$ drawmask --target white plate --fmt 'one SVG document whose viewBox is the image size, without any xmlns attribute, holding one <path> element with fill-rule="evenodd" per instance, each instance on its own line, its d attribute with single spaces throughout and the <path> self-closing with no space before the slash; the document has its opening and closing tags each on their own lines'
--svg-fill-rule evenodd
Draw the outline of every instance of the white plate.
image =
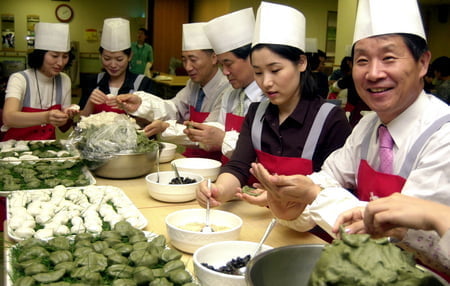
<svg viewBox="0 0 450 286">
<path fill-rule="evenodd" d="M 114 198 L 121 202 L 121 206 L 127 206 L 129 211 L 136 213 L 135 220 L 129 221 L 133 227 L 138 229 L 142 229 L 146 227 L 148 223 L 147 219 L 143 215 L 135 206 L 129 198 L 125 194 L 122 189 L 112 186 L 94 186 L 90 185 L 92 186 L 81 187 L 65 188 L 68 190 L 77 189 L 82 190 L 88 188 L 92 190 L 110 194 L 114 191 Z M 23 191 L 26 193 L 14 193 L 9 196 L 7 202 L 7 220 L 9 221 L 14 215 L 14 209 L 10 206 L 15 205 L 16 201 L 15 200 L 23 199 L 22 195 L 29 197 L 32 195 L 34 196 L 39 195 L 40 191 L 43 195 L 51 193 L 55 189 L 43 189 L 41 190 L 33 190 Z M 23 238 L 18 237 L 8 222 L 7 229 L 9 237 L 16 241 L 20 241 L 24 239 Z M 103 219 L 100 214 L 98 215 Z"/>
<path fill-rule="evenodd" d="M 96 180 L 95 178 L 90 171 L 85 165 L 82 169 L 83 172 L 89 181 L 89 185 L 94 185 L 96 184 Z M 6 197 L 7 196 L 15 192 L 22 191 L 31 191 L 35 189 L 31 189 L 29 190 L 22 190 L 10 191 L 6 191 L 0 190 L 0 196 Z M 70 188 L 78 188 L 76 187 L 67 187 Z M 77 186 L 80 187 L 87 187 L 85 186 Z"/>
</svg>

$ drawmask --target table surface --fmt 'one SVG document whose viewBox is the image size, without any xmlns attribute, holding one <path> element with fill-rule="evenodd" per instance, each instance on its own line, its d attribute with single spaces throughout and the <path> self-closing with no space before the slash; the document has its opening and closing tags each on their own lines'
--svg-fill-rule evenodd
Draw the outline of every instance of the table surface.
<svg viewBox="0 0 450 286">
<path fill-rule="evenodd" d="M 110 185 L 121 188 L 148 220 L 148 225 L 144 230 L 153 232 L 159 234 L 165 235 L 171 248 L 165 224 L 165 217 L 169 214 L 175 211 L 200 207 L 196 201 L 180 203 L 171 203 L 161 202 L 154 199 L 148 194 L 145 177 L 123 180 L 115 180 L 97 177 L 97 185 Z M 270 221 L 273 217 L 268 209 L 261 207 L 249 204 L 243 201 L 234 200 L 224 204 L 217 208 L 218 209 L 231 212 L 241 217 L 243 221 L 243 223 L 240 235 L 240 240 L 257 242 L 258 243 Z M 298 232 L 281 225 L 277 224 L 267 239 L 265 244 L 276 247 L 299 244 L 324 244 L 325 242 L 319 238 L 309 233 L 304 233 Z M 186 263 L 188 269 L 193 270 L 192 259 L 192 255 L 185 253 L 183 259 Z M 160 165 L 160 171 L 166 171 L 171 170 L 171 166 L 168 162 Z M 178 153 L 176 158 L 181 157 Z"/>
<path fill-rule="evenodd" d="M 168 74 L 160 72 L 158 76 L 150 78 L 154 81 L 165 85 L 172 86 L 176 86 L 178 87 L 185 86 L 188 80 L 189 80 L 189 76 L 180 76 Z"/>
</svg>

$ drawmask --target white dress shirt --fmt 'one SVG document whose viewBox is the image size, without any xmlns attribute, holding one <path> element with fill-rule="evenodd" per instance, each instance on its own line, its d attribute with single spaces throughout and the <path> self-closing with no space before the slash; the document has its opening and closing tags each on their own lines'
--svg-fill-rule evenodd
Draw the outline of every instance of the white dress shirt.
<svg viewBox="0 0 450 286">
<path fill-rule="evenodd" d="M 371 167 L 377 170 L 379 163 L 377 134 L 376 129 L 368 129 L 370 125 L 377 116 L 375 112 L 371 112 L 363 117 L 347 140 L 344 146 L 331 154 L 324 163 L 320 172 L 311 174 L 310 178 L 324 189 L 297 219 L 289 221 L 280 220 L 281 223 L 299 231 L 306 231 L 318 224 L 331 235 L 331 230 L 338 216 L 344 211 L 368 203 L 360 201 L 344 188 L 356 189 L 357 184 L 358 170 L 361 158 L 361 144 L 366 132 L 372 132 L 367 160 Z M 408 177 L 402 190 L 402 194 L 430 200 L 450 205 L 450 122 L 446 124 L 432 135 L 419 153 L 413 164 L 412 170 Z M 387 125 L 395 143 L 394 150 L 394 174 L 398 173 L 409 150 L 420 134 L 435 121 L 445 115 L 450 114 L 450 107 L 432 95 L 422 92 L 416 101 L 406 110 Z M 417 249 L 417 233 L 426 233 L 425 231 L 415 230 L 409 230 L 403 241 Z M 433 239 L 437 245 L 440 239 L 436 232 L 433 232 Z"/>
</svg>

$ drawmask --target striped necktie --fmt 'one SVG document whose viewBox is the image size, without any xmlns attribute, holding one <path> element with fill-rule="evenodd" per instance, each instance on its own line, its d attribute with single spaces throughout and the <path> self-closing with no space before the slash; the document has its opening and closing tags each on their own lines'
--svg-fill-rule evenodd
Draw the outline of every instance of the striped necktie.
<svg viewBox="0 0 450 286">
<path fill-rule="evenodd" d="M 244 90 L 243 89 L 239 95 L 239 100 L 237 108 L 237 110 L 236 114 L 240 116 L 244 116 L 245 110 L 245 104 L 246 94 Z"/>
<path fill-rule="evenodd" d="M 201 111 L 201 109 L 205 95 L 205 94 L 202 88 L 200 88 L 199 92 L 198 92 L 196 104 L 195 106 L 195 110 L 199 112 Z"/>
<path fill-rule="evenodd" d="M 393 149 L 394 141 L 385 125 L 380 125 L 378 130 L 379 140 L 379 156 L 380 162 L 379 171 L 388 174 L 392 174 L 393 170 Z"/>
</svg>

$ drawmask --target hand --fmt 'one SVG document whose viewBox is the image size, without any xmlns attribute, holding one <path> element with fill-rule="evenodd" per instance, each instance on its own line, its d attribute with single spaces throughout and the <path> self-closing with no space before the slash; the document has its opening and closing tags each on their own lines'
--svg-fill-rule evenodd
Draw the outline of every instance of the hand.
<svg viewBox="0 0 450 286">
<path fill-rule="evenodd" d="M 448 206 L 438 203 L 409 196 L 403 195 L 399 193 L 394 193 L 393 195 L 372 201 L 367 205 L 364 215 L 364 221 L 369 233 L 378 235 L 383 234 L 392 229 L 399 227 L 427 230 L 435 230 L 442 236 L 450 227 L 450 223 L 447 219 L 450 215 L 450 209 Z"/>
<path fill-rule="evenodd" d="M 134 94 L 120 94 L 114 99 L 117 101 L 117 105 L 123 109 L 124 110 L 131 113 L 136 111 L 140 106 L 142 103 L 142 99 L 138 96 Z"/>
<path fill-rule="evenodd" d="M 163 121 L 159 120 L 156 120 L 144 127 L 145 136 L 150 137 L 154 135 L 159 134 L 163 132 L 168 128 L 169 124 Z"/>
<path fill-rule="evenodd" d="M 246 201 L 251 204 L 263 207 L 267 207 L 268 206 L 267 195 L 267 191 L 266 191 L 262 189 L 256 189 L 251 192 L 253 192 L 259 195 L 255 196 L 254 196 L 244 193 L 243 193 L 241 188 L 239 188 L 239 192 L 236 193 L 236 196 L 242 200 Z"/>
<path fill-rule="evenodd" d="M 67 114 L 69 118 L 73 118 L 76 115 L 80 113 L 80 109 L 78 105 L 76 104 L 72 104 L 66 108 L 65 108 L 61 111 Z"/>
<path fill-rule="evenodd" d="M 207 199 L 209 198 L 210 202 L 210 207 L 216 207 L 221 205 L 221 202 L 216 198 L 219 197 L 220 192 L 219 189 L 220 187 L 213 183 L 211 185 L 211 189 L 207 189 L 207 183 L 208 182 L 204 181 L 199 184 L 199 186 L 196 192 L 196 197 L 197 201 L 200 205 L 201 206 L 205 208 Z"/>
<path fill-rule="evenodd" d="M 192 142 L 199 142 L 203 148 L 207 151 L 216 151 L 221 150 L 223 140 L 225 136 L 225 132 L 219 128 L 211 126 L 206 124 L 189 121 L 185 121 L 184 124 L 188 127 L 183 131 L 188 137 Z"/>
<path fill-rule="evenodd" d="M 340 214 L 335 223 L 332 230 L 334 233 L 339 234 L 341 224 L 343 226 L 344 226 L 346 233 L 366 233 L 363 220 L 365 207 L 356 207 L 346 211 Z"/>
<path fill-rule="evenodd" d="M 64 126 L 69 118 L 69 116 L 65 113 L 62 111 L 54 109 L 50 110 L 49 109 L 47 116 L 47 123 L 52 125 L 56 127 Z"/>
<path fill-rule="evenodd" d="M 91 94 L 88 100 L 94 104 L 98 105 L 106 103 L 106 102 L 108 99 L 107 95 L 98 89 L 94 89 Z"/>
<path fill-rule="evenodd" d="M 255 186 L 267 190 L 276 200 L 290 201 L 305 204 L 303 203 L 309 204 L 313 202 L 320 191 L 320 187 L 312 182 L 312 180 L 305 176 L 301 175 L 283 176 L 285 175 L 271 175 L 263 165 L 259 163 L 252 163 L 250 171 L 257 179 L 260 182 Z"/>
</svg>

